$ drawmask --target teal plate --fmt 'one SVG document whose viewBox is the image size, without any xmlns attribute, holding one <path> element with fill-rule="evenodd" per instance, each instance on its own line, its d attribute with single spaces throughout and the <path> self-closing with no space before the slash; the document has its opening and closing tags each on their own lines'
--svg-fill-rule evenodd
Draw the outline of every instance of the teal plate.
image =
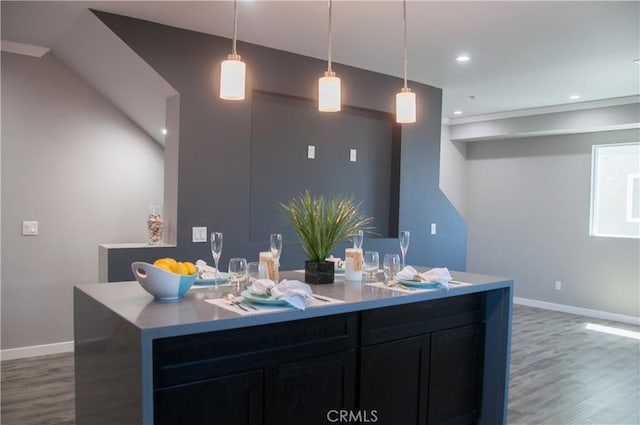
<svg viewBox="0 0 640 425">
<path fill-rule="evenodd" d="M 195 280 L 194 285 L 212 285 L 217 283 L 218 284 L 224 284 L 228 282 L 229 280 L 228 273 L 221 272 L 218 277 L 217 279 L 199 279 L 199 278 Z"/>
<path fill-rule="evenodd" d="M 270 305 L 289 305 L 285 300 L 278 299 L 274 299 L 263 295 L 254 294 L 246 290 L 241 291 L 241 295 L 244 299 L 253 303 L 259 304 Z"/>
<path fill-rule="evenodd" d="M 435 282 L 419 282 L 411 280 L 404 280 L 398 279 L 399 283 L 405 286 L 426 289 L 433 289 L 440 288 L 440 284 Z"/>
</svg>

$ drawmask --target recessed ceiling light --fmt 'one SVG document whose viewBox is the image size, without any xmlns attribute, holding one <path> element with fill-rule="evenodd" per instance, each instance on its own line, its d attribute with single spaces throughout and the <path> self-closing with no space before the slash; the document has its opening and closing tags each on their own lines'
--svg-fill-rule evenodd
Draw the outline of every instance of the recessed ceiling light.
<svg viewBox="0 0 640 425">
<path fill-rule="evenodd" d="M 161 130 L 161 131 L 163 135 L 167 135 L 167 130 L 168 129 L 164 128 L 162 129 Z"/>
<path fill-rule="evenodd" d="M 471 59 L 470 58 L 469 56 L 465 54 L 461 54 L 456 57 L 456 61 L 461 62 L 467 62 Z"/>
<path fill-rule="evenodd" d="M 580 95 L 571 95 L 570 97 L 569 95 L 569 99 L 573 100 L 577 100 L 580 99 Z"/>
<path fill-rule="evenodd" d="M 460 110 L 455 110 L 453 113 L 456 115 L 461 115 L 463 112 Z"/>
</svg>

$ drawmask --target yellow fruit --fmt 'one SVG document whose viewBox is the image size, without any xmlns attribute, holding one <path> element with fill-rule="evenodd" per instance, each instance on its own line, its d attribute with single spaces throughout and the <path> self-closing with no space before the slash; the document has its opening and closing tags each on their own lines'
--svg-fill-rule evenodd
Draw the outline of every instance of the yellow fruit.
<svg viewBox="0 0 640 425">
<path fill-rule="evenodd" d="M 184 263 L 182 262 L 178 262 L 172 267 L 172 271 L 177 274 L 181 274 L 184 275 L 188 274 L 187 271 L 187 269 Z"/>
<path fill-rule="evenodd" d="M 169 272 L 173 272 L 171 268 L 168 264 L 161 262 L 157 264 L 155 262 L 154 265 L 155 266 L 159 268 Z"/>
<path fill-rule="evenodd" d="M 176 264 L 176 260 L 172 258 L 168 257 L 164 258 L 158 259 L 153 263 L 154 266 L 158 266 L 158 264 L 162 263 L 166 264 L 170 267 L 172 267 Z"/>
<path fill-rule="evenodd" d="M 164 270 L 178 274 L 187 275 L 191 275 L 197 272 L 197 268 L 193 263 L 189 262 L 177 262 L 174 258 L 168 257 L 164 257 L 166 258 L 161 258 L 154 261 L 153 265 Z"/>
<path fill-rule="evenodd" d="M 191 262 L 184 262 L 185 267 L 186 265 L 187 270 L 187 274 L 191 275 L 197 272 L 197 269 L 195 265 Z"/>
</svg>

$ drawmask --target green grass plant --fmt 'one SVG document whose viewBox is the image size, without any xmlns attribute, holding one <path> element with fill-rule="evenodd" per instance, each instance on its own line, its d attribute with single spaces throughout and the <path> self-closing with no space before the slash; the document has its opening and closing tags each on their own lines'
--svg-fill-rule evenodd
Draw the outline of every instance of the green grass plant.
<svg viewBox="0 0 640 425">
<path fill-rule="evenodd" d="M 302 247 L 309 260 L 317 262 L 323 262 L 338 244 L 359 230 L 370 231 L 369 225 L 373 221 L 373 217 L 366 217 L 360 209 L 362 203 L 356 203 L 353 198 L 345 195 L 313 196 L 308 190 L 285 204 L 281 204 L 286 220 L 293 228 L 302 242 Z"/>
</svg>

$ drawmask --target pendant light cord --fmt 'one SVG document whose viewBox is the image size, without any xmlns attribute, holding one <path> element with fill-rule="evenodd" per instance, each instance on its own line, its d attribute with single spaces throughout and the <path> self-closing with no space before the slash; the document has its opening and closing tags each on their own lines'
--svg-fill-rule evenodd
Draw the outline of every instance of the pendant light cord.
<svg viewBox="0 0 640 425">
<path fill-rule="evenodd" d="M 331 58 L 332 54 L 332 0 L 328 0 L 329 13 L 328 36 L 328 72 L 331 73 L 332 71 L 332 62 Z"/>
<path fill-rule="evenodd" d="M 234 25 L 233 36 L 232 53 L 233 55 L 237 55 L 236 49 L 237 31 L 237 0 L 234 0 Z"/>
<path fill-rule="evenodd" d="M 406 11 L 406 0 L 403 0 L 403 28 L 404 32 L 403 39 L 403 60 L 404 58 L 403 66 L 404 88 L 407 89 L 407 62 L 408 64 L 407 55 L 407 34 Z"/>
</svg>

